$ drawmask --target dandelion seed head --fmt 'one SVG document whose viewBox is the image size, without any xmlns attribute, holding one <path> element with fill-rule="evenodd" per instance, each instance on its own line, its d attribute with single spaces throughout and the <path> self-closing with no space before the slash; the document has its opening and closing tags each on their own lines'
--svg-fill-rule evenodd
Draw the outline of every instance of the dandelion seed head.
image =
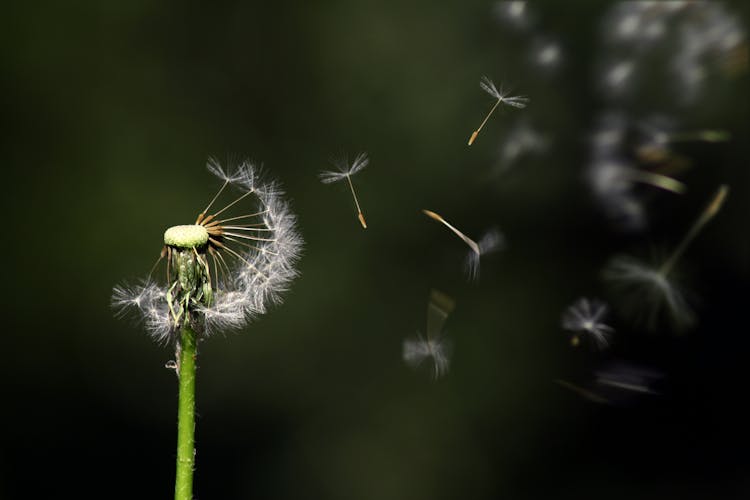
<svg viewBox="0 0 750 500">
<path fill-rule="evenodd" d="M 270 305 L 280 302 L 281 296 L 297 273 L 296 266 L 303 242 L 296 228 L 296 220 L 289 208 L 278 185 L 261 181 L 255 166 L 248 161 L 242 161 L 226 170 L 217 160 L 210 158 L 207 169 L 224 183 L 194 224 L 170 227 L 165 234 L 168 282 L 163 286 L 149 280 L 137 286 L 123 285 L 113 289 L 112 304 L 117 311 L 135 310 L 143 320 L 146 329 L 159 342 L 173 341 L 180 325 L 187 322 L 202 335 L 207 336 L 220 330 L 239 329 L 259 314 L 265 313 Z M 223 207 L 208 211 L 222 196 L 233 196 Z M 224 189 L 229 186 L 240 192 L 239 196 L 231 195 Z M 184 266 L 192 270 L 183 276 Z"/>
<path fill-rule="evenodd" d="M 608 306 L 604 303 L 595 299 L 580 298 L 573 304 L 566 309 L 562 316 L 561 324 L 564 329 L 575 332 L 576 336 L 572 338 L 575 344 L 579 335 L 584 335 L 592 340 L 595 346 L 600 349 L 606 348 L 609 344 L 610 337 L 614 329 L 602 321 L 608 311 Z"/>
</svg>

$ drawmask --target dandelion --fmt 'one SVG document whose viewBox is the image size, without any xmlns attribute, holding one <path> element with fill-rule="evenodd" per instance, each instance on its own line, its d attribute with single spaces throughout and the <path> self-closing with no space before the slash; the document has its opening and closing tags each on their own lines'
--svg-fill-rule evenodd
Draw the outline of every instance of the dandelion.
<svg viewBox="0 0 750 500">
<path fill-rule="evenodd" d="M 484 76 L 480 82 L 480 88 L 496 99 L 496 102 L 477 129 L 472 134 L 468 142 L 468 145 L 472 145 L 477 136 L 500 103 L 521 109 L 526 107 L 529 100 L 528 98 L 521 96 L 509 96 L 507 92 L 504 92 L 502 88 L 498 90 L 494 83 L 488 77 Z"/>
<path fill-rule="evenodd" d="M 369 159 L 366 153 L 360 153 L 350 165 L 345 159 L 339 159 L 334 161 L 334 166 L 338 167 L 338 171 L 324 171 L 319 174 L 321 182 L 327 184 L 333 183 L 345 179 L 347 180 L 353 197 L 358 214 L 358 218 L 363 228 L 366 229 L 367 225 L 359 204 L 358 199 L 351 180 L 351 177 L 366 167 L 369 163 Z"/>
<path fill-rule="evenodd" d="M 580 337 L 584 335 L 589 337 L 599 349 L 603 349 L 607 347 L 609 343 L 609 339 L 614 330 L 613 328 L 602 322 L 608 311 L 608 306 L 604 303 L 598 300 L 590 300 L 586 298 L 580 298 L 572 305 L 567 308 L 562 317 L 561 324 L 564 329 L 574 332 L 571 342 L 572 346 L 577 346 L 580 342 Z"/>
<path fill-rule="evenodd" d="M 608 217 L 623 223 L 628 229 L 641 229 L 646 223 L 645 209 L 636 189 L 638 185 L 645 186 L 677 194 L 683 194 L 687 189 L 684 183 L 653 168 L 642 167 L 630 159 L 634 156 L 639 157 L 638 151 L 632 151 L 628 139 L 631 124 L 629 120 L 620 114 L 612 113 L 600 116 L 598 130 L 592 135 L 591 144 L 592 160 L 587 171 L 588 182 L 594 194 L 603 207 Z M 655 128 L 647 122 L 638 123 L 638 129 L 642 132 L 648 130 L 648 142 L 663 141 L 663 127 Z"/>
<path fill-rule="evenodd" d="M 168 366 L 174 366 L 179 378 L 178 442 L 175 499 L 192 499 L 192 478 L 195 459 L 194 434 L 195 366 L 198 341 L 220 330 L 240 328 L 256 315 L 264 313 L 270 304 L 279 302 L 281 296 L 297 273 L 295 266 L 301 250 L 302 241 L 296 230 L 296 222 L 276 185 L 261 183 L 254 167 L 246 161 L 226 172 L 217 161 L 210 159 L 207 166 L 209 171 L 224 182 L 193 224 L 169 227 L 164 234 L 164 246 L 159 261 L 166 257 L 166 284 L 159 284 L 150 277 L 139 284 L 115 286 L 111 302 L 120 315 L 128 311 L 137 311 L 154 340 L 175 345 L 176 361 Z M 238 188 L 241 194 L 219 209 L 210 210 L 229 186 Z"/>
<path fill-rule="evenodd" d="M 543 153 L 547 149 L 548 143 L 548 139 L 536 130 L 526 121 L 519 121 L 511 130 L 500 147 L 499 152 L 500 161 L 496 170 L 499 173 L 505 172 L 511 169 L 514 164 L 527 155 Z"/>
<path fill-rule="evenodd" d="M 618 256 L 612 259 L 605 269 L 604 278 L 611 283 L 613 287 L 624 295 L 626 309 L 633 312 L 636 320 L 646 319 L 645 323 L 652 328 L 656 325 L 659 316 L 664 310 L 677 330 L 685 329 L 694 323 L 695 317 L 682 291 L 673 280 L 673 271 L 677 262 L 689 245 L 707 223 L 718 213 L 728 194 L 728 186 L 722 185 L 669 257 L 659 267 L 652 267 L 630 256 Z"/>
<path fill-rule="evenodd" d="M 435 379 L 439 378 L 448 372 L 450 362 L 451 344 L 449 340 L 445 338 L 442 331 L 446 320 L 455 307 L 455 302 L 448 296 L 436 290 L 432 290 L 430 296 L 427 310 L 426 335 L 422 336 L 418 331 L 416 337 L 404 340 L 402 352 L 402 356 L 407 365 L 415 369 L 422 365 L 427 360 L 431 361 L 432 374 Z"/>
<path fill-rule="evenodd" d="M 423 209 L 422 212 L 429 217 L 441 223 L 447 227 L 460 238 L 469 246 L 470 250 L 465 260 L 465 270 L 468 276 L 472 280 L 476 280 L 479 276 L 479 268 L 481 256 L 500 250 L 504 245 L 504 237 L 500 231 L 494 228 L 485 233 L 477 243 L 448 222 L 441 215 L 429 210 Z"/>
</svg>

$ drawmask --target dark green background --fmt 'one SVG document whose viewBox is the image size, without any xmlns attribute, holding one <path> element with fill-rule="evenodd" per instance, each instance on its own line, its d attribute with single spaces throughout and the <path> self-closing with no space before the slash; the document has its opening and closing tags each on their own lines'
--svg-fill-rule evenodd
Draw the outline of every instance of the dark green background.
<svg viewBox="0 0 750 500">
<path fill-rule="evenodd" d="M 294 4 L 226 2 L 72 2 L 5 5 L 0 40 L 3 135 L 3 329 L 0 347 L 0 498 L 169 498 L 173 491 L 177 380 L 163 365 L 174 355 L 129 322 L 114 319 L 109 303 L 113 284 L 145 276 L 159 252 L 165 227 L 192 221 L 217 186 L 204 167 L 207 156 L 249 155 L 286 186 L 307 244 L 298 279 L 283 304 L 241 332 L 203 342 L 199 356 L 196 498 L 448 499 L 453 498 L 740 498 L 750 492 L 747 422 L 748 297 L 749 292 L 747 75 L 712 79 L 705 95 L 689 108 L 667 103 L 672 83 L 654 67 L 654 92 L 629 101 L 629 113 L 667 112 L 687 127 L 730 130 L 731 143 L 687 148 L 693 162 L 686 197 L 663 197 L 647 233 L 628 237 L 613 231 L 583 183 L 588 134 L 605 103 L 594 89 L 601 54 L 601 19 L 609 4 L 598 2 L 537 2 L 537 33 L 558 36 L 566 52 L 565 64 L 556 75 L 541 73 L 526 62 L 531 38 L 504 27 L 492 18 L 490 2 L 298 2 Z M 686 336 L 646 335 L 613 316 L 619 335 L 611 353 L 572 350 L 558 324 L 562 309 L 582 295 L 610 298 L 600 280 L 600 269 L 613 252 L 674 244 L 721 181 L 733 188 L 727 206 L 685 255 L 700 300 L 701 325 Z M 554 379 L 580 380 L 607 359 L 631 359 L 667 374 L 666 393 L 622 406 L 595 405 L 554 384 Z M 450 374 L 436 383 L 404 366 L 399 356 L 403 338 L 423 328 L 428 291 L 434 286 L 455 298 L 458 306 L 446 325 L 456 349 Z M 459 269 L 465 248 L 451 234 L 419 213 L 420 208 L 433 208 L 473 236 L 496 223 L 508 237 L 509 249 L 486 260 L 479 285 L 467 284 Z M 502 177 L 489 176 L 498 144 L 522 112 L 555 138 L 551 150 Z M 321 185 L 316 175 L 336 152 L 369 151 L 372 164 L 355 179 L 370 228 L 359 228 L 346 187 Z M 471 149 L 464 143 L 491 103 L 477 86 L 484 73 L 532 98 L 526 111 L 507 109 L 494 116 Z"/>
</svg>

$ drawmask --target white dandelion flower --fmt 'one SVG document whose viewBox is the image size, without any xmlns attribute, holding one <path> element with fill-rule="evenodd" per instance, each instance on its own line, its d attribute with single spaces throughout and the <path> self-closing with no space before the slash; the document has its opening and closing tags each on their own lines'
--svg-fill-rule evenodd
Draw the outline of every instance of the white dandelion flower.
<svg viewBox="0 0 750 500">
<path fill-rule="evenodd" d="M 181 325 L 188 325 L 204 337 L 220 330 L 241 328 L 256 315 L 266 312 L 269 305 L 277 301 L 297 274 L 296 265 L 302 246 L 302 240 L 296 229 L 296 219 L 282 198 L 282 192 L 274 183 L 262 183 L 254 166 L 245 160 L 227 171 L 214 159 L 209 159 L 207 169 L 224 183 L 193 224 L 169 227 L 165 233 L 161 259 L 166 257 L 166 284 L 160 285 L 150 279 L 136 286 L 123 285 L 114 288 L 111 305 L 121 313 L 134 309 L 144 321 L 146 329 L 157 341 L 166 342 L 174 339 Z M 213 212 L 208 212 L 229 186 L 237 188 L 241 194 Z"/>
<path fill-rule="evenodd" d="M 358 214 L 358 218 L 363 228 L 366 229 L 367 225 L 363 214 L 352 182 L 351 177 L 369 165 L 369 159 L 367 153 L 359 153 L 350 165 L 346 159 L 338 159 L 333 162 L 338 171 L 323 171 L 318 175 L 322 183 L 328 184 L 340 181 L 346 179 L 352 194 Z"/>
<path fill-rule="evenodd" d="M 455 307 L 455 302 L 448 296 L 436 290 L 432 290 L 428 304 L 426 329 L 427 333 L 424 337 L 418 331 L 416 337 L 404 339 L 402 350 L 402 358 L 407 365 L 415 369 L 421 367 L 425 362 L 429 362 L 433 378 L 437 379 L 446 374 L 449 368 L 452 349 L 452 344 L 444 335 L 442 331 L 446 320 Z"/>
<path fill-rule="evenodd" d="M 470 280 L 477 280 L 479 276 L 479 266 L 481 256 L 494 252 L 503 248 L 505 244 L 505 239 L 501 232 L 495 228 L 488 230 L 477 243 L 455 227 L 438 214 L 429 210 L 423 209 L 422 212 L 430 218 L 439 222 L 448 228 L 470 247 L 470 251 L 466 258 L 464 267 Z"/>
<path fill-rule="evenodd" d="M 604 303 L 598 300 L 590 300 L 586 298 L 580 298 L 573 304 L 566 309 L 562 316 L 561 324 L 564 329 L 574 332 L 571 342 L 574 346 L 579 344 L 581 335 L 589 337 L 597 348 L 602 349 L 608 347 L 611 335 L 614 333 L 614 329 L 602 321 L 608 311 L 608 306 Z"/>
<path fill-rule="evenodd" d="M 651 266 L 630 256 L 615 256 L 604 269 L 604 279 L 610 283 L 615 290 L 621 294 L 623 309 L 632 316 L 633 320 L 652 329 L 656 327 L 661 315 L 665 313 L 676 330 L 683 330 L 694 323 L 695 316 L 686 299 L 684 293 L 674 280 L 673 271 L 680 257 L 705 225 L 718 213 L 728 194 L 728 186 L 722 185 L 669 257 L 660 266 Z"/>
<path fill-rule="evenodd" d="M 523 96 L 510 96 L 508 92 L 504 91 L 502 88 L 498 89 L 492 80 L 484 75 L 480 81 L 480 88 L 486 92 L 496 100 L 494 105 L 484 119 L 478 128 L 471 134 L 468 145 L 472 145 L 476 139 L 477 136 L 496 109 L 501 103 L 505 105 L 521 109 L 527 106 L 529 99 Z"/>
</svg>

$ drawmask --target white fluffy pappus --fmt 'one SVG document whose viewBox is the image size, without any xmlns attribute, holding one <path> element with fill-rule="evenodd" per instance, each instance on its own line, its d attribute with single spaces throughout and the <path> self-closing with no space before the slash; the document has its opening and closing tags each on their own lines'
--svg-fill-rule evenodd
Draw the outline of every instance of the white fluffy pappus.
<svg viewBox="0 0 750 500">
<path fill-rule="evenodd" d="M 577 345 L 581 336 L 585 336 L 591 339 L 596 348 L 603 349 L 609 346 L 610 337 L 614 329 L 602 321 L 608 311 L 608 306 L 604 303 L 596 299 L 580 298 L 566 309 L 561 318 L 561 327 L 574 333 L 572 340 L 572 345 Z"/>
<path fill-rule="evenodd" d="M 209 159 L 207 169 L 224 182 L 213 199 L 198 217 L 195 225 L 203 227 L 208 234 L 208 243 L 194 249 L 197 258 L 205 263 L 208 285 L 213 293 L 209 301 L 190 299 L 185 305 L 176 303 L 170 304 L 169 295 L 177 283 L 171 271 L 171 262 L 167 262 L 167 280 L 163 285 L 151 278 L 135 285 L 119 285 L 114 288 L 111 303 L 120 316 L 132 310 L 143 322 L 146 329 L 156 341 L 166 343 L 174 339 L 179 328 L 178 318 L 188 316 L 192 327 L 203 337 L 217 332 L 242 328 L 257 315 L 265 313 L 270 305 L 280 302 L 282 296 L 298 273 L 296 266 L 304 242 L 296 229 L 296 218 L 289 209 L 277 184 L 261 182 L 257 169 L 248 161 L 243 161 L 225 170 L 215 159 Z M 209 208 L 218 200 L 227 187 L 233 187 L 240 192 L 239 197 L 231 198 L 223 207 L 208 215 Z"/>
</svg>

